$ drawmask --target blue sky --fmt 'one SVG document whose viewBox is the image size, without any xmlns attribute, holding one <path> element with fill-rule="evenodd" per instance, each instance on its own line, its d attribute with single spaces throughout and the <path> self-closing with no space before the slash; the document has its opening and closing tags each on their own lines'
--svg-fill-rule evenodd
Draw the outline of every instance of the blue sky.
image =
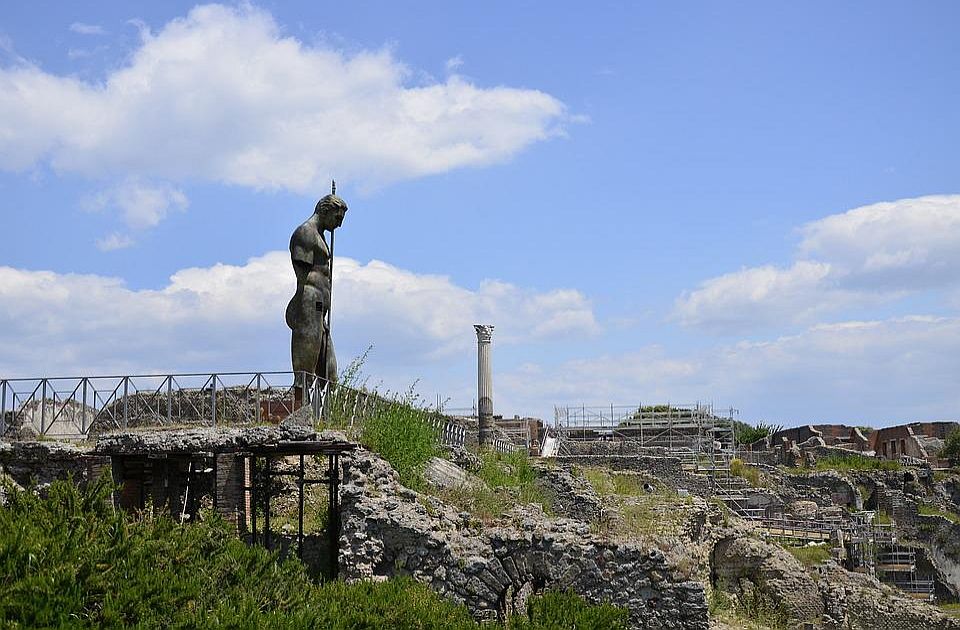
<svg viewBox="0 0 960 630">
<path fill-rule="evenodd" d="M 364 371 L 384 388 L 404 389 L 413 381 L 429 400 L 439 393 L 457 407 L 471 404 L 475 386 L 474 322 L 494 323 L 496 411 L 552 417 L 552 405 L 708 401 L 738 407 L 746 420 L 870 422 L 957 418 L 960 359 L 960 196 L 957 159 L 960 44 L 952 31 L 960 12 L 954 3 L 608 3 L 595 5 L 524 3 L 268 3 L 229 5 L 37 2 L 5 5 L 0 15 L 0 372 L 12 376 L 115 372 L 283 369 L 287 364 L 287 334 L 282 315 L 293 281 L 284 252 L 292 228 L 305 219 L 333 176 L 351 209 L 337 239 L 335 338 L 342 362 L 373 346 Z"/>
</svg>

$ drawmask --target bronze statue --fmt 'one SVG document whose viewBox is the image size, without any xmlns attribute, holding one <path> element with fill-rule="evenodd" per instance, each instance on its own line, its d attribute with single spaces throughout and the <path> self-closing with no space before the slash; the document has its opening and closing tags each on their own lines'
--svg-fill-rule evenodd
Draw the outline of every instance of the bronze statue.
<svg viewBox="0 0 960 630">
<path fill-rule="evenodd" d="M 316 376 L 335 383 L 337 377 L 337 364 L 330 332 L 330 314 L 332 290 L 333 258 L 333 234 L 335 229 L 341 226 L 347 209 L 346 203 L 336 195 L 335 182 L 331 194 L 325 196 L 317 203 L 314 214 L 294 231 L 289 246 L 292 262 L 297 280 L 297 289 L 286 310 L 286 323 L 292 331 L 291 352 L 293 370 L 297 373 L 297 385 L 309 389 Z M 326 231 L 330 232 L 329 245 L 325 237 Z M 305 380 L 300 373 L 306 373 Z"/>
</svg>

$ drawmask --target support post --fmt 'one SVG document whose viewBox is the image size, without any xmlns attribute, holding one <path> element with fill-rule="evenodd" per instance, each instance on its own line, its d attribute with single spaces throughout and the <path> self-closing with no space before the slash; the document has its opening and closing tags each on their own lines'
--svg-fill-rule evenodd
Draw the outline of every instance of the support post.
<svg viewBox="0 0 960 630">
<path fill-rule="evenodd" d="M 491 344 L 494 325 L 475 325 L 478 342 L 478 442 L 480 447 L 489 446 L 493 431 L 493 391 L 491 357 Z"/>
<path fill-rule="evenodd" d="M 44 435 L 46 432 L 46 408 L 47 386 L 47 380 L 43 378 L 41 386 L 41 401 L 40 399 L 41 412 L 40 435 Z"/>
<path fill-rule="evenodd" d="M 217 425 L 217 406 L 216 402 L 217 380 L 217 375 L 214 373 L 211 377 L 211 413 L 212 425 L 215 429 Z"/>
<path fill-rule="evenodd" d="M 6 401 L 7 381 L 3 379 L 0 383 L 0 435 L 5 434 L 7 429 L 6 422 Z"/>
<path fill-rule="evenodd" d="M 299 458 L 298 491 L 298 556 L 303 560 L 304 528 L 304 480 L 305 474 L 304 455 L 300 453 Z"/>
<path fill-rule="evenodd" d="M 173 375 L 167 377 L 166 398 L 166 411 L 167 421 L 168 425 L 172 423 L 172 389 Z"/>
<path fill-rule="evenodd" d="M 327 530 L 329 557 L 329 579 L 336 579 L 338 572 L 339 542 L 340 529 L 339 492 L 340 471 L 339 456 L 331 453 L 328 457 L 328 472 L 327 476 L 328 486 L 328 515 Z"/>
<path fill-rule="evenodd" d="M 250 500 L 251 540 L 255 545 L 257 538 L 257 520 L 256 515 L 258 504 L 257 485 L 259 481 L 259 474 L 257 468 L 257 457 L 252 454 L 249 457 L 249 464 L 251 473 L 250 490 Z"/>
<path fill-rule="evenodd" d="M 272 461 L 268 454 L 265 458 L 265 464 L 263 474 L 264 514 L 264 524 L 263 537 L 264 547 L 268 550 L 270 550 L 271 539 L 270 520 L 271 494 L 270 490 Z"/>
<path fill-rule="evenodd" d="M 123 377 L 123 425 L 125 429 L 128 428 L 128 404 L 129 382 L 129 377 Z"/>
<path fill-rule="evenodd" d="M 262 375 L 258 373 L 256 376 L 256 424 L 260 425 L 261 419 L 261 383 Z"/>
</svg>

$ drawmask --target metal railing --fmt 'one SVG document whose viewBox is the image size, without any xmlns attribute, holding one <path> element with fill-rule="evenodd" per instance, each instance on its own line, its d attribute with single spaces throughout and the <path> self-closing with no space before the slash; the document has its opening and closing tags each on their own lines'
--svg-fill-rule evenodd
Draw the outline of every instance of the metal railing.
<svg viewBox="0 0 960 630">
<path fill-rule="evenodd" d="M 303 409 L 310 421 L 355 432 L 374 414 L 385 412 L 388 407 L 405 404 L 377 394 L 320 379 L 304 373 L 276 371 L 272 372 L 240 372 L 38 378 L 0 379 L 0 436 L 12 429 L 41 436 L 79 440 L 109 430 L 163 426 L 186 426 L 253 425 L 279 421 Z M 453 420 L 424 409 L 424 419 L 436 430 L 438 441 L 451 446 L 463 446 L 465 429 Z"/>
</svg>

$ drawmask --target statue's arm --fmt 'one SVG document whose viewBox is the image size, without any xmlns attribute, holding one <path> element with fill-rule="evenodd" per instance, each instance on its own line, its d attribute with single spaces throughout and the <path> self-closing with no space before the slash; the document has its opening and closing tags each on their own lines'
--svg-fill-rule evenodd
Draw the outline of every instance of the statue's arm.
<svg viewBox="0 0 960 630">
<path fill-rule="evenodd" d="M 314 263 L 314 248 L 312 243 L 305 236 L 299 228 L 294 233 L 291 238 L 290 245 L 291 260 L 295 267 L 306 267 L 308 270 Z"/>
</svg>

